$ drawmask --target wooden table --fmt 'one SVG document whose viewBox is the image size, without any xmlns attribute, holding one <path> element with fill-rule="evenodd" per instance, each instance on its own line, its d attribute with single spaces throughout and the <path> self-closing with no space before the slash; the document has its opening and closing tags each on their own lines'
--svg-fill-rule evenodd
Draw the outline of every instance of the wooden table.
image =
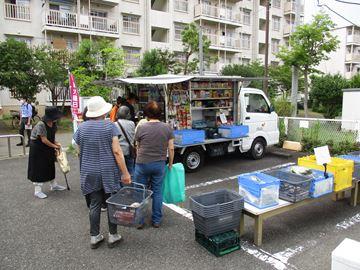
<svg viewBox="0 0 360 270">
<path fill-rule="evenodd" d="M 288 202 L 280 199 L 278 206 L 271 207 L 264 209 L 260 209 L 253 206 L 245 202 L 244 209 L 241 214 L 240 225 L 240 235 L 243 235 L 245 227 L 244 220 L 244 216 L 246 215 L 254 219 L 254 243 L 258 246 L 262 245 L 263 225 L 263 221 L 268 218 L 278 215 L 296 208 L 315 202 L 324 197 L 324 196 L 317 198 L 312 198 L 306 199 L 302 201 L 294 203 Z M 332 198 L 337 200 L 344 198 L 344 193 L 349 190 L 351 190 L 351 196 L 350 205 L 355 207 L 359 202 L 360 195 L 359 194 L 359 180 L 354 180 L 352 187 L 341 191 L 327 194 L 334 197 Z"/>
</svg>

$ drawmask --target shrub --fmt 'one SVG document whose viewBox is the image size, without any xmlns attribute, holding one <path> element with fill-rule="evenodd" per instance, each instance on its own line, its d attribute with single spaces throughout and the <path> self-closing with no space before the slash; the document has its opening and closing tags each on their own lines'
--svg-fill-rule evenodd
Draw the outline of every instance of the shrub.
<svg viewBox="0 0 360 270">
<path fill-rule="evenodd" d="M 287 101 L 285 98 L 283 98 L 275 100 L 274 104 L 275 110 L 279 116 L 291 116 L 292 111 L 292 107 L 291 102 Z"/>
</svg>

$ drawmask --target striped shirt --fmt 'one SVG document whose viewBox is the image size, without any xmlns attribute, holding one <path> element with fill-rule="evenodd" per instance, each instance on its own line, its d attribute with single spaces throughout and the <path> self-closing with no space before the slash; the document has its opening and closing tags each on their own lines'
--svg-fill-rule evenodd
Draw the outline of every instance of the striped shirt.
<svg viewBox="0 0 360 270">
<path fill-rule="evenodd" d="M 112 193 L 117 191 L 120 187 L 120 172 L 113 154 L 112 147 L 112 139 L 120 134 L 118 129 L 110 120 L 90 120 L 81 124 L 73 137 L 75 141 L 80 147 L 80 182 L 83 195 L 104 189 L 105 193 Z"/>
</svg>

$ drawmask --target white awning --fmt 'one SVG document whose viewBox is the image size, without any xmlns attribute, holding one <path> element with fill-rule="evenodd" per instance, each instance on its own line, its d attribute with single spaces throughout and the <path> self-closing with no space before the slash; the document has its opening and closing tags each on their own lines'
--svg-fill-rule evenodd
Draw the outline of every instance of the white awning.
<svg viewBox="0 0 360 270">
<path fill-rule="evenodd" d="M 96 84 L 107 85 L 113 85 L 121 83 L 131 84 L 160 85 L 179 83 L 182 82 L 187 81 L 193 78 L 193 76 L 170 75 L 159 75 L 157 76 L 142 77 L 130 78 L 124 78 L 112 79 L 104 81 L 97 81 Z"/>
</svg>

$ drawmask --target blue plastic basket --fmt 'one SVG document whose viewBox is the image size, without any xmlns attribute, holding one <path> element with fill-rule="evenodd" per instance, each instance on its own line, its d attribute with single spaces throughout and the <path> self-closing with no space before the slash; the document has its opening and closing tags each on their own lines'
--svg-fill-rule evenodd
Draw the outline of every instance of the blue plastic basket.
<svg viewBox="0 0 360 270">
<path fill-rule="evenodd" d="M 334 176 L 332 173 L 328 172 L 328 178 L 325 178 L 324 173 L 323 171 L 316 170 L 312 169 L 312 181 L 310 191 L 310 196 L 313 198 L 317 198 L 322 196 L 333 192 L 334 184 Z"/>
<path fill-rule="evenodd" d="M 248 135 L 249 131 L 249 127 L 246 125 L 231 125 L 227 126 L 220 126 L 218 129 L 219 135 L 220 133 L 222 137 L 227 138 L 233 139 L 238 138 L 244 137 Z"/>
<path fill-rule="evenodd" d="M 249 173 L 247 174 L 243 174 L 238 176 L 239 191 L 241 195 L 243 195 L 246 202 L 256 207 L 261 209 L 271 207 L 279 204 L 279 193 L 280 181 L 272 176 L 261 173 Z M 273 190 L 273 194 L 267 194 L 268 198 L 264 198 L 265 196 L 263 192 L 266 189 L 272 192 Z"/>
<path fill-rule="evenodd" d="M 357 179 L 360 179 L 360 155 L 355 155 L 356 154 L 352 155 L 341 155 L 340 158 L 348 160 L 353 160 L 354 162 L 354 170 L 353 177 Z M 356 153 L 358 152 L 353 152 Z"/>
<path fill-rule="evenodd" d="M 174 131 L 175 140 L 175 144 L 180 145 L 188 145 L 197 143 L 201 143 L 205 142 L 205 131 L 203 130 L 198 130 L 190 129 L 188 130 L 178 130 Z"/>
</svg>

